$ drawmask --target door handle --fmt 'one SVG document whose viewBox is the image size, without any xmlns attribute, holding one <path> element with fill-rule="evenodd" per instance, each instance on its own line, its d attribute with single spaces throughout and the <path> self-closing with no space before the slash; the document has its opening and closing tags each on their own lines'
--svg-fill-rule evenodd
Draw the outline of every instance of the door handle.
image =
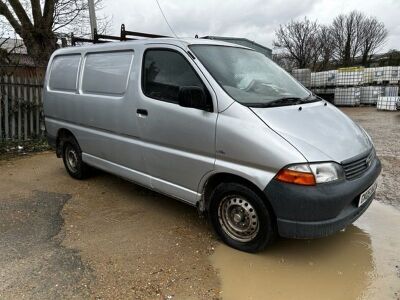
<svg viewBox="0 0 400 300">
<path fill-rule="evenodd" d="M 147 116 L 148 115 L 148 111 L 145 109 L 137 109 L 137 114 L 140 116 Z"/>
</svg>

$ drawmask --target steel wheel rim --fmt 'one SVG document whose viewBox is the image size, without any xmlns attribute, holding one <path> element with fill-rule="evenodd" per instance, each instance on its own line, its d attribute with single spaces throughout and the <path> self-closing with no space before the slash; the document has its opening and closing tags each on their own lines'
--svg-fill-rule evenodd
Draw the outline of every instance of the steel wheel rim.
<svg viewBox="0 0 400 300">
<path fill-rule="evenodd" d="M 259 231 L 259 219 L 256 211 L 249 201 L 247 201 L 244 197 L 235 195 L 234 196 L 230 195 L 223 198 L 220 203 L 218 209 L 218 219 L 221 226 L 225 233 L 233 239 L 240 242 L 248 242 L 254 239 Z"/>
<path fill-rule="evenodd" d="M 77 153 L 74 148 L 69 145 L 66 148 L 65 153 L 67 165 L 69 170 L 75 173 L 76 171 L 77 173 L 78 157 Z"/>
</svg>

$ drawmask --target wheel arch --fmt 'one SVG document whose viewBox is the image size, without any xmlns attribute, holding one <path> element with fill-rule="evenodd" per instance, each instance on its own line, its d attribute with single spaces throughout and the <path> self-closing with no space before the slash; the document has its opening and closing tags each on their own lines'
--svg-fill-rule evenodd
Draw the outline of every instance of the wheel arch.
<svg viewBox="0 0 400 300">
<path fill-rule="evenodd" d="M 56 144 L 56 156 L 60 158 L 62 154 L 62 142 L 63 138 L 68 137 L 72 137 L 76 140 L 75 136 L 74 135 L 69 129 L 65 128 L 61 128 L 57 131 Z"/>
<path fill-rule="evenodd" d="M 259 197 L 263 199 L 268 208 L 276 219 L 276 215 L 270 202 L 262 190 L 256 185 L 249 180 L 238 175 L 230 173 L 224 172 L 220 172 L 222 173 L 217 173 L 213 174 L 208 178 L 203 186 L 202 191 L 202 195 L 201 204 L 199 207 L 203 212 L 207 211 L 209 207 L 211 194 L 218 185 L 222 183 L 238 183 L 246 186 L 256 192 Z"/>
</svg>

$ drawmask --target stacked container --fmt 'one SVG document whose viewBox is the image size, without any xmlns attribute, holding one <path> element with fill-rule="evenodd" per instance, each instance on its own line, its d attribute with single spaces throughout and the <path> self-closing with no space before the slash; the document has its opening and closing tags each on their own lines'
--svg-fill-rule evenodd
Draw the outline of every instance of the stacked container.
<svg viewBox="0 0 400 300">
<path fill-rule="evenodd" d="M 400 73 L 400 67 L 396 66 L 388 66 L 386 67 L 374 67 L 370 68 L 358 67 L 341 68 L 337 70 L 318 72 L 311 73 L 309 69 L 297 69 L 293 71 L 293 76 L 299 80 L 305 86 L 311 88 L 314 93 L 338 106 L 357 106 L 361 104 L 366 105 L 377 105 L 379 109 L 384 109 L 393 110 L 396 106 L 394 98 L 389 97 L 399 97 Z"/>
<path fill-rule="evenodd" d="M 384 88 L 384 96 L 397 97 L 399 94 L 399 87 L 397 86 L 387 86 L 385 87 Z"/>
<path fill-rule="evenodd" d="M 377 102 L 379 97 L 384 95 L 384 88 L 380 86 L 364 86 L 360 88 L 360 103 L 362 104 L 371 105 L 375 105 Z"/>
<path fill-rule="evenodd" d="M 342 68 L 338 69 L 337 73 L 336 84 L 338 86 L 344 86 L 349 87 L 358 86 L 364 83 L 364 68 L 360 67 L 352 67 L 350 68 Z"/>
<path fill-rule="evenodd" d="M 363 74 L 363 83 L 369 85 L 374 83 L 374 79 L 375 69 L 377 68 L 365 68 Z"/>
<path fill-rule="evenodd" d="M 310 86 L 313 87 L 320 87 L 318 77 L 317 79 L 317 74 L 319 73 L 313 72 L 311 74 L 311 81 Z"/>
<path fill-rule="evenodd" d="M 395 66 L 388 66 L 386 67 L 382 67 L 374 68 L 373 76 L 372 80 L 374 83 L 381 84 L 396 84 L 400 81 L 399 67 Z"/>
<path fill-rule="evenodd" d="M 293 77 L 295 78 L 306 87 L 311 87 L 311 70 L 309 69 L 294 69 L 292 72 Z"/>
<path fill-rule="evenodd" d="M 336 85 L 336 81 L 337 71 L 335 70 L 329 70 L 331 71 L 327 71 L 311 73 L 311 86 L 314 87 L 331 87 Z"/>
<path fill-rule="evenodd" d="M 396 104 L 400 99 L 399 97 L 391 97 L 383 96 L 378 98 L 377 107 L 378 110 L 385 110 L 394 111 L 398 108 L 396 108 Z"/>
<path fill-rule="evenodd" d="M 334 100 L 334 104 L 338 106 L 356 106 L 360 105 L 360 88 L 358 87 L 347 87 L 343 88 L 339 87 L 335 89 Z"/>
</svg>

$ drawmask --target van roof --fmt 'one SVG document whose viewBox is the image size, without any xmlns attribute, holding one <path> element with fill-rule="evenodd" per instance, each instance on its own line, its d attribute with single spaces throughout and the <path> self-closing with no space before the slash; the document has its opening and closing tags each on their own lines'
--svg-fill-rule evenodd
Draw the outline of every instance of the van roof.
<svg viewBox="0 0 400 300">
<path fill-rule="evenodd" d="M 227 46 L 248 49 L 252 50 L 252 49 L 239 45 L 227 42 L 215 40 L 198 38 L 153 38 L 149 39 L 130 40 L 121 42 L 113 42 L 97 44 L 93 44 L 81 46 L 62 48 L 56 51 L 56 54 L 67 53 L 74 53 L 83 51 L 98 50 L 102 49 L 107 50 L 117 50 L 123 48 L 128 48 L 125 46 L 136 45 L 163 44 L 175 45 L 180 47 L 199 44 L 200 45 L 214 45 Z"/>
</svg>

